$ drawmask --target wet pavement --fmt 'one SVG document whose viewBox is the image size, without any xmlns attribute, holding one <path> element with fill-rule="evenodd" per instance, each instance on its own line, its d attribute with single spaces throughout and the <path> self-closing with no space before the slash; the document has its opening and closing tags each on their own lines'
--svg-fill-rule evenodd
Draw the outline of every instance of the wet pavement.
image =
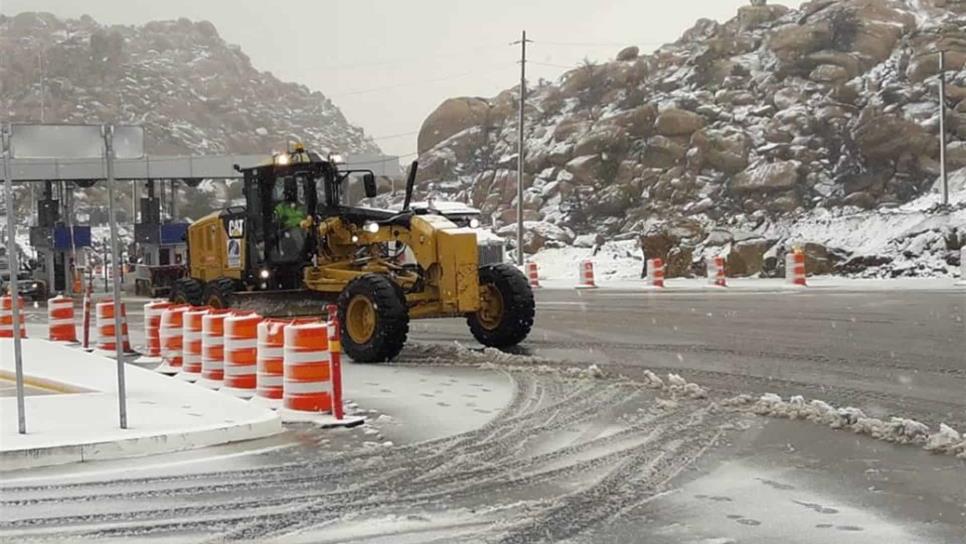
<svg viewBox="0 0 966 544">
<path fill-rule="evenodd" d="M 296 425 L 278 437 L 167 456 L 80 465 L 3 475 L 0 485 L 0 540 L 58 542 L 94 538 L 152 542 L 216 542 L 242 540 L 277 542 L 633 542 L 717 544 L 755 542 L 966 543 L 966 461 L 803 422 L 758 417 L 722 406 L 720 400 L 738 393 L 798 394 L 860 408 L 877 417 L 900 415 L 966 429 L 966 295 L 961 291 L 880 292 L 706 293 L 577 292 L 544 290 L 538 294 L 538 322 L 531 337 L 515 355 L 483 354 L 468 360 L 454 342 L 475 346 L 461 319 L 413 322 L 412 344 L 395 365 L 346 365 L 347 379 L 356 384 L 348 396 L 370 417 L 367 426 L 334 431 Z M 677 372 L 709 389 L 709 399 L 687 399 L 644 388 L 638 380 L 643 369 Z M 586 378 L 564 369 L 599 364 L 608 377 Z M 131 322 L 134 344 L 139 342 L 137 314 Z"/>
</svg>

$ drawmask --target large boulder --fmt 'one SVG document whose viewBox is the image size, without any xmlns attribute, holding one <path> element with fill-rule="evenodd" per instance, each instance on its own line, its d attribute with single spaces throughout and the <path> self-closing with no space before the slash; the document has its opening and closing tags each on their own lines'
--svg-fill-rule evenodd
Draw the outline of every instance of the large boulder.
<svg viewBox="0 0 966 544">
<path fill-rule="evenodd" d="M 761 237 L 755 237 L 731 243 L 730 249 L 726 254 L 726 275 L 731 276 L 750 276 L 761 272 L 765 253 L 774 243 Z"/>
<path fill-rule="evenodd" d="M 594 185 L 598 180 L 598 176 L 601 163 L 601 159 L 599 155 L 595 154 L 579 156 L 566 163 L 565 170 L 573 175 L 573 181 L 579 185 Z"/>
<path fill-rule="evenodd" d="M 556 225 L 543 221 L 525 221 L 523 225 L 523 252 L 529 254 L 536 253 L 551 241 L 559 244 L 569 244 L 573 242 L 572 234 Z M 497 230 L 498 235 L 507 239 L 512 243 L 516 240 L 517 224 L 513 222 Z"/>
<path fill-rule="evenodd" d="M 625 61 L 632 61 L 638 58 L 639 52 L 639 48 L 636 46 L 630 46 L 621 50 L 617 55 L 616 60 L 624 62 Z"/>
<path fill-rule="evenodd" d="M 614 115 L 604 121 L 624 129 L 628 136 L 639 138 L 648 136 L 653 133 L 654 123 L 657 117 L 657 107 L 652 104 L 648 103 Z"/>
<path fill-rule="evenodd" d="M 689 136 L 696 131 L 704 127 L 705 121 L 701 115 L 690 111 L 676 108 L 669 108 L 658 115 L 655 125 L 655 129 L 658 134 L 665 136 Z"/>
<path fill-rule="evenodd" d="M 468 97 L 459 97 L 446 100 L 431 113 L 423 123 L 418 135 L 417 146 L 419 154 L 424 153 L 439 143 L 460 132 L 474 126 L 485 126 L 490 106 L 488 102 L 482 98 Z"/>
<path fill-rule="evenodd" d="M 732 178 L 730 185 L 731 191 L 738 193 L 747 193 L 781 191 L 793 188 L 799 183 L 801 164 L 797 160 L 769 162 L 759 162 Z"/>
<path fill-rule="evenodd" d="M 751 5 L 743 6 L 739 7 L 737 16 L 740 28 L 743 30 L 752 30 L 777 20 L 788 12 L 789 8 L 776 4 L 770 5 L 758 2 L 755 2 Z"/>
<path fill-rule="evenodd" d="M 862 110 L 851 131 L 851 135 L 855 142 L 866 159 L 875 160 L 894 159 L 907 152 L 915 156 L 927 150 L 933 145 L 934 141 L 919 124 L 892 113 L 886 113 L 874 107 L 868 107 Z"/>
<path fill-rule="evenodd" d="M 670 168 L 683 160 L 687 152 L 687 148 L 668 137 L 658 135 L 652 137 L 647 140 L 642 161 L 647 167 L 664 168 Z"/>
</svg>

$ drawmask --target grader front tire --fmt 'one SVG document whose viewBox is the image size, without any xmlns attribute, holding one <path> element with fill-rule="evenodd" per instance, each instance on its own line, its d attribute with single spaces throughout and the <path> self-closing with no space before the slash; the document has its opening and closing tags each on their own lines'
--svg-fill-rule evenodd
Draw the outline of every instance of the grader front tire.
<svg viewBox="0 0 966 544">
<path fill-rule="evenodd" d="M 392 281 L 384 276 L 376 274 L 366 274 L 351 281 L 338 297 L 338 309 L 341 326 L 341 338 L 343 351 L 356 362 L 371 363 L 388 361 L 398 355 L 406 341 L 409 328 L 409 314 L 403 297 Z"/>
<path fill-rule="evenodd" d="M 479 268 L 479 276 L 481 299 L 481 307 L 479 311 L 468 316 L 467 321 L 470 329 L 475 339 L 486 347 L 505 348 L 517 345 L 527 337 L 533 325 L 535 313 L 535 304 L 533 294 L 526 277 L 517 269 L 511 265 L 501 264 L 486 265 Z"/>
</svg>

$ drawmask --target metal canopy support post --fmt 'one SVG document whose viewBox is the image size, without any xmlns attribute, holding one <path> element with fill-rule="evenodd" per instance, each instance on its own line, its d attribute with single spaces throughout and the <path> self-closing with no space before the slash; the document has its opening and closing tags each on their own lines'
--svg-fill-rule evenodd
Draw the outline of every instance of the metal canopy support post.
<svg viewBox="0 0 966 544">
<path fill-rule="evenodd" d="M 109 207 L 109 214 L 112 268 L 115 341 L 115 351 L 117 362 L 119 414 L 120 428 L 127 429 L 126 395 L 124 359 L 124 347 L 122 325 L 120 272 L 119 265 L 118 236 L 116 220 L 116 209 L 114 189 L 115 184 L 114 173 L 113 125 L 104 125 L 104 131 L 105 153 Z"/>
<path fill-rule="evenodd" d="M 5 182 L 6 210 L 8 238 L 7 242 L 8 264 L 10 273 L 9 292 L 12 300 L 13 340 L 16 382 L 17 407 L 18 415 L 18 433 L 26 434 L 23 368 L 21 338 L 21 316 L 20 312 L 17 274 L 19 269 L 19 261 L 16 243 L 16 230 L 14 198 L 10 161 L 11 148 L 10 143 L 10 132 L 8 127 L 0 127 L 0 151 L 2 151 Z"/>
</svg>

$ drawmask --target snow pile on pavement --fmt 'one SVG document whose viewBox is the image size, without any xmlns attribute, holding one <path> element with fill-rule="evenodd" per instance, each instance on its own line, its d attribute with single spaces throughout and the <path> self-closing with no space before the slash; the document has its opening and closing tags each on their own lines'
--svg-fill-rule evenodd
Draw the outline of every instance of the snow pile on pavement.
<svg viewBox="0 0 966 544">
<path fill-rule="evenodd" d="M 766 393 L 757 399 L 749 395 L 740 395 L 722 401 L 722 405 L 739 407 L 744 406 L 759 415 L 792 419 L 801 419 L 828 426 L 835 429 L 845 429 L 877 439 L 900 444 L 911 444 L 918 445 L 929 451 L 948 454 L 966 459 L 966 442 L 959 433 L 945 424 L 941 424 L 938 431 L 932 432 L 928 426 L 916 420 L 900 417 L 892 417 L 887 421 L 866 416 L 860 408 L 846 407 L 837 408 L 823 401 L 817 399 L 807 402 L 803 396 L 798 395 L 790 397 L 787 401 L 777 394 Z"/>
</svg>

